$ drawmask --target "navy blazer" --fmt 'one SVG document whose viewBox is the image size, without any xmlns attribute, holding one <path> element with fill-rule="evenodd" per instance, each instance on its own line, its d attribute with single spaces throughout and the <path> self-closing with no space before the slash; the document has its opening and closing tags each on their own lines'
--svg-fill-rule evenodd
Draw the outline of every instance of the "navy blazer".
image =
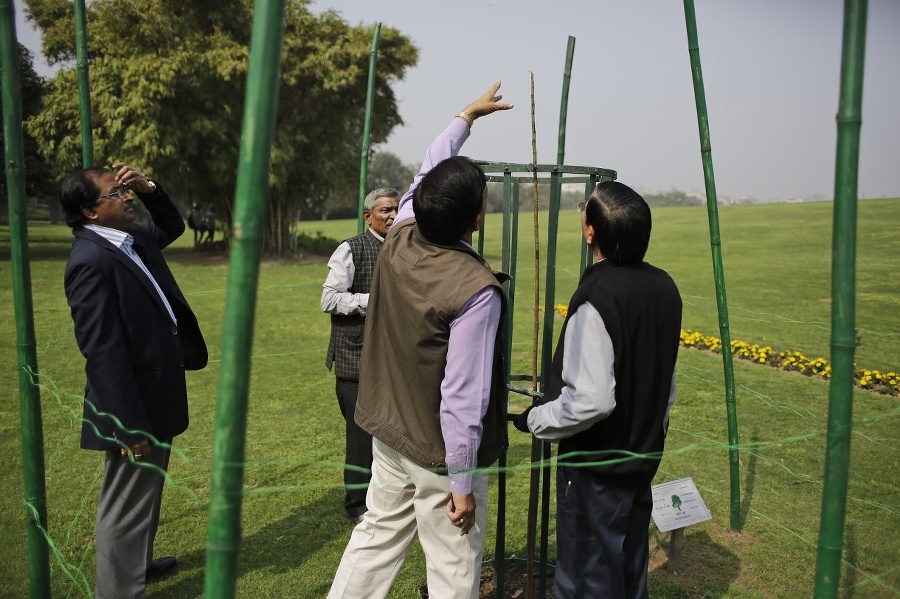
<svg viewBox="0 0 900 599">
<path fill-rule="evenodd" d="M 158 440 L 169 439 L 185 431 L 188 425 L 188 413 L 185 370 L 203 369 L 208 359 L 207 348 L 195 316 L 179 288 L 160 251 L 184 233 L 185 225 L 179 211 L 162 187 L 158 185 L 156 193 L 138 195 L 153 218 L 149 224 L 133 224 L 126 231 L 134 237 L 133 246 L 165 295 L 177 319 L 176 326 L 149 278 L 124 252 L 98 234 L 81 226 L 72 229 L 75 237 L 65 270 L 65 291 L 74 322 L 75 338 L 86 361 L 85 368 L 87 377 L 81 445 L 85 449 L 107 450 L 136 443 L 151 436 Z"/>
</svg>

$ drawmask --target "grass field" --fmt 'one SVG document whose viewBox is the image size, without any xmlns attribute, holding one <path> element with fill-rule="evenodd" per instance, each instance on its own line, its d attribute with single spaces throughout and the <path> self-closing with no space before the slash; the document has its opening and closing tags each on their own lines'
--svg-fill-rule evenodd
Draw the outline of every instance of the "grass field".
<svg viewBox="0 0 900 599">
<path fill-rule="evenodd" d="M 729 476 L 721 357 L 683 349 L 678 364 L 678 398 L 658 482 L 692 476 L 714 518 L 686 530 L 683 568 L 675 576 L 662 567 L 669 535 L 652 531 L 651 597 L 789 598 L 812 595 L 821 499 L 828 396 L 828 382 L 740 362 L 735 364 L 741 448 L 741 534 L 729 530 Z M 237 596 L 243 597 L 324 597 L 350 532 L 342 507 L 343 423 L 334 397 L 333 378 L 323 367 L 330 321 L 318 308 L 326 257 L 307 256 L 297 261 L 264 263 L 260 273 L 254 344 Z M 831 203 L 719 207 L 732 338 L 829 358 Z M 62 274 L 71 236 L 66 226 L 30 223 L 30 257 L 44 424 L 50 538 L 57 553 L 52 563 L 53 597 L 89 597 L 93 587 L 93 551 L 90 545 L 102 457 L 78 448 L 83 370 L 62 288 Z M 202 597 L 213 423 L 228 265 L 224 257 L 192 251 L 188 234 L 167 252 L 171 267 L 200 320 L 210 348 L 211 365 L 188 376 L 192 427 L 176 440 L 156 554 L 180 557 L 176 573 L 149 586 L 151 597 Z M 900 525 L 900 404 L 896 398 L 860 391 L 854 392 L 854 424 L 841 597 L 875 598 L 900 596 L 900 541 L 893 535 Z M 900 369 L 900 290 L 894 270 L 900 247 L 900 199 L 859 203 L 856 324 L 862 338 L 855 357 L 859 365 L 884 371 Z M 14 326 L 7 228 L 0 228 L 0 394 L 0 444 L 7 464 L 0 473 L 5 492 L 0 500 L 0 597 L 26 596 L 27 576 Z M 685 301 L 684 327 L 719 336 L 706 215 L 704 208 L 659 208 L 654 211 L 655 226 L 648 260 L 672 273 Z M 531 215 L 522 214 L 517 273 L 513 372 L 530 372 L 534 272 Z M 529 438 L 511 429 L 507 555 L 524 555 Z M 580 239 L 576 212 L 561 216 L 556 303 L 566 303 L 577 282 Z M 415 597 L 425 581 L 422 553 L 416 546 L 399 576 L 391 597 Z M 341 239 L 355 234 L 355 221 L 302 222 L 301 229 Z M 484 254 L 495 266 L 500 264 L 499 215 L 489 215 Z M 494 518 L 490 517 L 485 558 L 494 559 Z M 510 412 L 518 412 L 527 401 L 512 395 Z"/>
</svg>

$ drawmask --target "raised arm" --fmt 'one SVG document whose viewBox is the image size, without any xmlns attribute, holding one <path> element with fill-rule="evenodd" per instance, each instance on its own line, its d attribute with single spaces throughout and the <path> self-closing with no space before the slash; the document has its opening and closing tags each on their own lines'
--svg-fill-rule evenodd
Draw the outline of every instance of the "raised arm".
<svg viewBox="0 0 900 599">
<path fill-rule="evenodd" d="M 514 104 L 501 102 L 502 96 L 497 94 L 502 82 L 497 81 L 490 89 L 455 116 L 447 127 L 432 143 L 428 148 L 420 171 L 415 177 L 410 187 L 401 199 L 397 216 L 392 226 L 396 226 L 400 222 L 414 216 L 412 198 L 415 190 L 424 176 L 438 163 L 448 158 L 456 156 L 469 135 L 474 121 L 493 112 L 512 109 Z"/>
</svg>

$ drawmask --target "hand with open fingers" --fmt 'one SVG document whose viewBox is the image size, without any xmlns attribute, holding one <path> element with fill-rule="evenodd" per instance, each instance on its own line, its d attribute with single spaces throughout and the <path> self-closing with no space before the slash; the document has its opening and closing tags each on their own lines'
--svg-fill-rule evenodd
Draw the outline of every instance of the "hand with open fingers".
<svg viewBox="0 0 900 599">
<path fill-rule="evenodd" d="M 498 95 L 497 93 L 501 85 L 501 81 L 496 81 L 487 92 L 466 107 L 463 112 L 470 116 L 473 120 L 497 111 L 502 111 L 512 109 L 514 105 L 512 103 L 500 102 L 502 95 Z"/>
<path fill-rule="evenodd" d="M 133 456 L 134 461 L 141 461 L 147 458 L 150 452 L 150 445 L 148 439 L 144 439 L 126 448 L 124 447 L 120 448 L 120 455 L 127 458 L 129 454 Z"/>
<path fill-rule="evenodd" d="M 115 176 L 117 182 L 137 192 L 146 194 L 153 193 L 156 189 L 140 171 L 124 163 L 114 163 L 111 168 L 116 171 Z"/>
<path fill-rule="evenodd" d="M 475 524 L 476 504 L 474 494 L 461 495 L 453 493 L 448 503 L 446 511 L 448 517 L 455 527 L 460 528 L 460 536 L 467 534 Z"/>
</svg>

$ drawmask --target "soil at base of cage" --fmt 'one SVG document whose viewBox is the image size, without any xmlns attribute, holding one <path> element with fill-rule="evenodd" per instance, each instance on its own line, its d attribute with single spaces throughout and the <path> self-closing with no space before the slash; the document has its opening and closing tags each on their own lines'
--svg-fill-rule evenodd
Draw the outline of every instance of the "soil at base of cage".
<svg viewBox="0 0 900 599">
<path fill-rule="evenodd" d="M 525 567 L 508 565 L 505 569 L 504 589 L 502 594 L 498 594 L 495 583 L 493 566 L 486 566 L 482 569 L 479 598 L 484 599 L 524 599 L 527 579 Z M 544 599 L 552 599 L 553 573 L 548 571 Z M 539 581 L 539 574 L 536 569 L 532 576 L 532 587 L 535 598 L 537 596 Z"/>
<path fill-rule="evenodd" d="M 498 595 L 494 577 L 494 567 L 489 565 L 483 567 L 480 579 L 480 586 L 479 599 L 524 599 L 526 587 L 526 567 L 511 565 L 507 565 L 505 569 L 504 592 Z M 553 573 L 548 571 L 547 577 L 545 599 L 552 599 Z M 536 596 L 538 590 L 539 576 L 536 571 L 533 575 L 533 592 Z M 419 588 L 419 598 L 428 599 L 427 585 Z"/>
</svg>

